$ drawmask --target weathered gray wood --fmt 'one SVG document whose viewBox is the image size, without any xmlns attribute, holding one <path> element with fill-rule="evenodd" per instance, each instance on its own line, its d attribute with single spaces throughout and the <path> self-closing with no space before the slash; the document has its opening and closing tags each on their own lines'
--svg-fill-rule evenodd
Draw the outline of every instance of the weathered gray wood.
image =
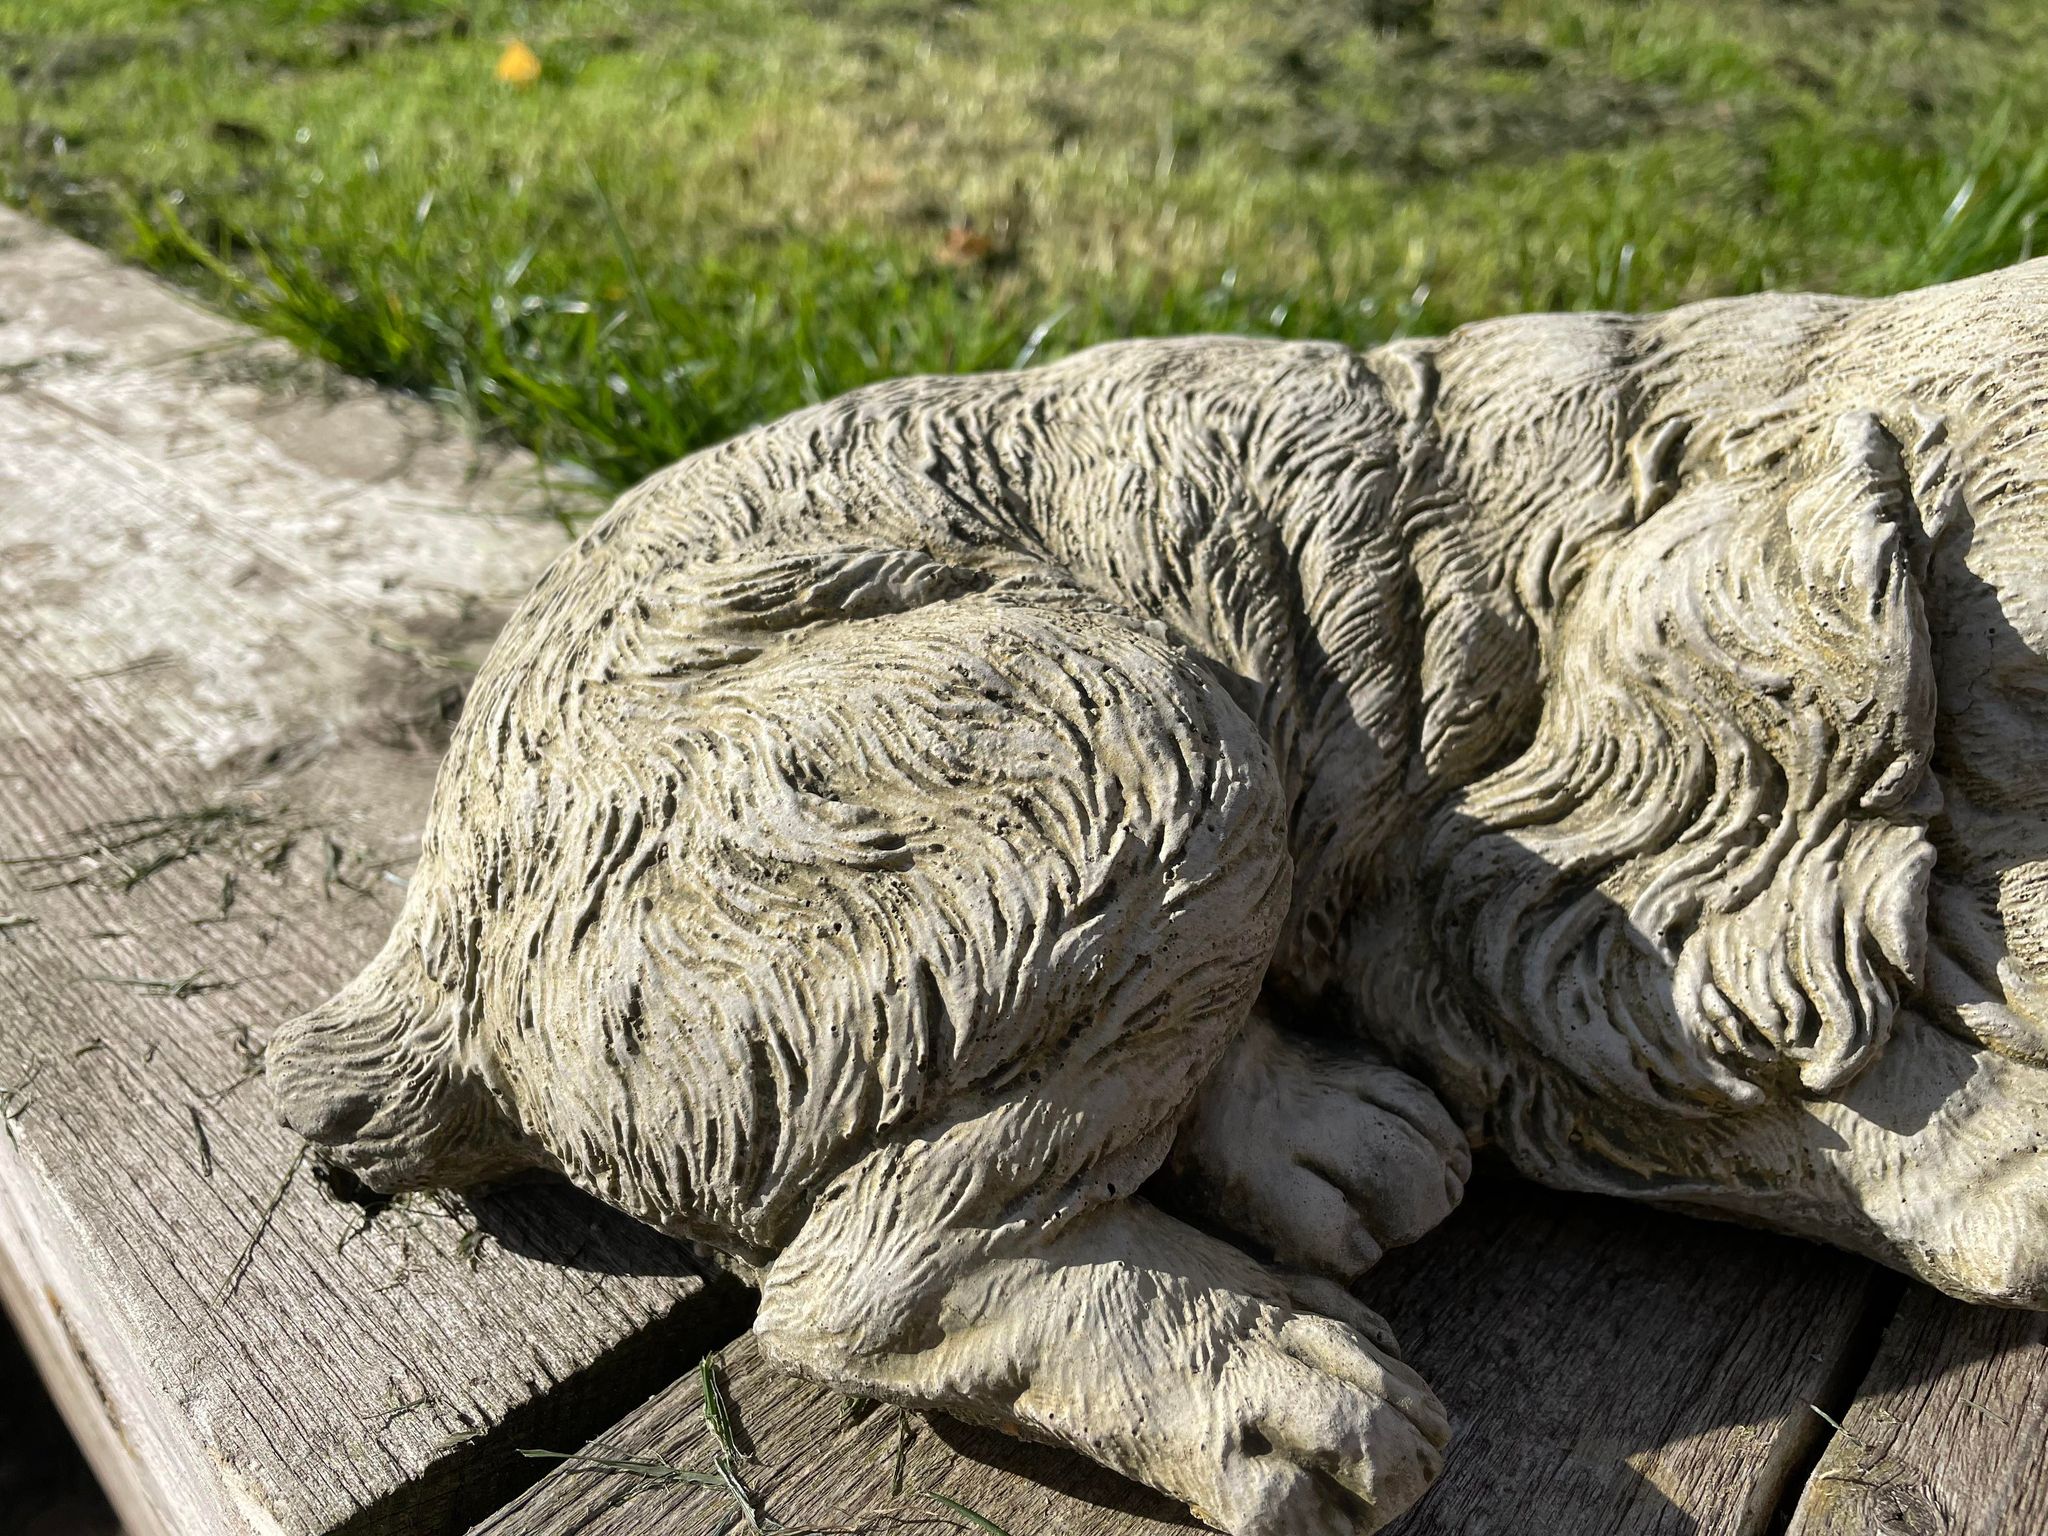
<svg viewBox="0 0 2048 1536">
<path fill-rule="evenodd" d="M 1164 1536 L 1202 1529 L 1168 1500 L 1078 1457 L 1011 1440 L 996 1432 L 870 1404 L 866 1413 L 835 1393 L 797 1381 L 762 1362 L 750 1336 L 721 1352 L 720 1373 L 739 1448 L 756 1459 L 734 1461 L 733 1470 L 765 1516 L 803 1530 L 979 1529 L 931 1497 L 935 1494 L 957 1501 L 1016 1536 Z M 715 1474 L 720 1443 L 704 1420 L 700 1382 L 692 1373 L 580 1451 L 590 1459 L 647 1463 L 639 1470 L 614 1470 L 583 1460 L 569 1461 L 475 1529 L 476 1536 L 706 1536 L 725 1532 L 742 1507 L 732 1493 L 664 1478 L 658 1466 Z"/>
<path fill-rule="evenodd" d="M 1518 1536 L 1528 1532 L 1600 1532 L 1631 1536 L 1760 1536 L 1823 1427 L 1809 1410 L 1857 1368 L 1856 1343 L 1897 1284 L 1874 1266 L 1815 1246 L 1687 1217 L 1509 1185 L 1480 1185 L 1444 1230 L 1392 1256 L 1363 1284 L 1362 1295 L 1387 1315 L 1411 1360 L 1438 1389 L 1456 1425 L 1444 1476 L 1397 1531 L 1403 1536 Z"/>
<path fill-rule="evenodd" d="M 1909 1291 L 1886 1333 L 1873 1364 L 1805 1488 L 1790 1536 L 2035 1536 L 2048 1528 L 2048 1315 L 1968 1307 L 1917 1286 Z"/>
<path fill-rule="evenodd" d="M 1871 1306 L 1888 1297 L 1894 1284 L 1869 1265 L 1806 1245 L 1604 1201 L 1560 1196 L 1513 1184 L 1483 1185 L 1443 1229 L 1388 1260 L 1363 1287 L 1452 1412 L 1457 1429 L 1442 1481 L 1395 1530 L 1405 1536 L 1525 1536 L 1534 1532 L 1749 1536 L 1764 1531 L 1822 1425 L 1806 1406 L 1833 1391 Z M 893 1414 L 849 1426 L 841 1399 L 763 1368 L 745 1342 L 726 1350 L 732 1397 L 762 1459 L 741 1469 L 770 1515 L 800 1526 L 886 1530 L 889 1511 L 975 1528 L 919 1496 L 892 1500 Z M 1181 1517 L 1148 1492 L 1073 1457 L 964 1427 L 916 1419 L 907 1484 L 952 1496 L 1015 1535 L 1155 1536 Z M 736 1510 L 727 1493 L 569 1463 L 479 1528 L 476 1536 L 709 1536 Z M 581 1450 L 587 1456 L 709 1469 L 714 1462 L 694 1380 L 684 1380 Z"/>
<path fill-rule="evenodd" d="M 381 942 L 407 870 L 446 719 L 474 655 L 562 537 L 526 459 L 479 460 L 424 407 L 337 382 L 74 243 L 3 215 L 0 222 L 0 859 L 0 1255 L 8 1302 L 134 1532 L 439 1531 L 491 1508 L 527 1471 L 500 1446 L 590 1432 L 730 1328 L 730 1308 L 679 1249 L 562 1194 L 509 1195 L 472 1211 L 413 1200 L 372 1215 L 318 1184 L 251 1073 L 252 1053 L 275 1023 L 325 996 Z"/>
</svg>

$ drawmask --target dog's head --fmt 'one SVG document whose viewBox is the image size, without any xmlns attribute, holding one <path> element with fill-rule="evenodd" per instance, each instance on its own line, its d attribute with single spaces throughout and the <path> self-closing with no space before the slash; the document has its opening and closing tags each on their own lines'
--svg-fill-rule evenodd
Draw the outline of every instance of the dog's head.
<svg viewBox="0 0 2048 1536">
<path fill-rule="evenodd" d="M 2048 348 L 2048 273 L 2028 270 L 1880 304 L 1798 299 L 1737 301 L 1641 322 L 1594 316 L 1505 322 L 1440 347 L 1443 477 L 1472 511 L 1474 596 L 1428 606 L 1423 746 L 1442 789 L 1415 862 L 1410 921 L 1428 934 L 1429 996 L 1481 1036 L 1474 1061 L 1539 1057 L 1592 1095 L 1697 1114 L 1840 1091 L 1876 1058 L 1908 1003 L 2011 1052 L 2048 1038 L 2014 1011 L 2028 931 L 2048 941 L 2048 601 Z M 2037 860 L 2013 872 L 2023 819 Z M 1460 614 L 1488 603 L 1508 614 L 1474 626 Z M 1475 709 L 1469 678 L 1500 680 Z M 1368 977 L 1367 997 L 1399 995 Z M 1975 944 L 1959 961 L 1952 929 Z"/>
<path fill-rule="evenodd" d="M 1440 941 L 1489 1011 L 1539 1050 L 1608 1086 L 1737 1103 L 1756 1101 L 1773 1077 L 1823 1092 L 1842 1083 L 1882 1047 L 1902 987 L 1919 979 L 1928 867 L 1926 774 L 1934 696 L 1919 594 L 1910 572 L 1896 454 L 1871 417 L 1839 418 L 1789 490 L 1774 470 L 1703 476 L 1597 554 L 1550 624 L 1541 715 L 1527 749 L 1465 790 L 1439 815 L 1425 849 Z"/>
</svg>

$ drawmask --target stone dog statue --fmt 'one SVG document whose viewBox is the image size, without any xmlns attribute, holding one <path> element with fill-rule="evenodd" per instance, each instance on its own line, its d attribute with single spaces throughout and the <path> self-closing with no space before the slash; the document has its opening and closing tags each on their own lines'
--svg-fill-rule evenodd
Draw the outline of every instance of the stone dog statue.
<svg viewBox="0 0 2048 1536">
<path fill-rule="evenodd" d="M 1124 343 L 1020 374 L 888 382 L 799 413 L 680 463 L 631 492 L 542 578 L 482 669 L 439 783 L 418 871 L 390 944 L 343 993 L 278 1033 L 268 1069 L 289 1124 L 382 1191 L 556 1169 L 628 1214 L 728 1253 L 759 1281 L 762 1348 L 839 1390 L 955 1413 L 1068 1446 L 1184 1500 L 1223 1531 L 1281 1536 L 1376 1530 L 1419 1496 L 1440 1461 L 1445 1415 L 1345 1283 L 1452 1207 L 1479 1145 L 1547 1184 L 1648 1198 L 1842 1244 L 1978 1301 L 2048 1306 L 2048 261 L 1882 302 L 1766 295 L 1664 314 L 1518 317 L 1378 350 L 1218 339 Z"/>
</svg>

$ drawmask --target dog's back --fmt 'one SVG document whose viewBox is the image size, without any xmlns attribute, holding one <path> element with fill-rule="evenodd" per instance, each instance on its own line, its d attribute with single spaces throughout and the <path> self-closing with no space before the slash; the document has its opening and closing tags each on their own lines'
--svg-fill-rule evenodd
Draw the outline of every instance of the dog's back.
<svg viewBox="0 0 2048 1536">
<path fill-rule="evenodd" d="M 505 631 L 476 682 L 438 787 L 419 872 L 391 945 L 349 993 L 279 1034 L 270 1070 L 293 1121 L 384 1185 L 489 1176 L 526 1160 L 560 1167 L 630 1211 L 760 1261 L 771 1254 L 821 1182 L 859 1148 L 974 1099 L 1028 1098 L 1083 1061 L 1102 1076 L 1142 1022 L 1119 1015 L 1134 964 L 1248 1005 L 1286 915 L 1298 969 L 1324 954 L 1403 767 L 1415 689 L 1386 617 L 1408 580 L 1387 517 L 1399 476 L 1393 418 L 1377 380 L 1342 348 L 1178 341 L 1110 348 L 1031 375 L 889 383 L 785 420 L 673 467 L 630 494 L 547 573 Z M 1184 1103 L 1224 1038 L 1202 1003 L 1205 1036 L 1145 1048 Z M 379 1057 L 388 1088 L 369 1123 L 333 1109 L 339 1085 Z M 1186 922 L 1194 893 L 1235 922 L 1228 936 Z M 373 995 L 378 1046 L 361 1044 Z"/>
</svg>

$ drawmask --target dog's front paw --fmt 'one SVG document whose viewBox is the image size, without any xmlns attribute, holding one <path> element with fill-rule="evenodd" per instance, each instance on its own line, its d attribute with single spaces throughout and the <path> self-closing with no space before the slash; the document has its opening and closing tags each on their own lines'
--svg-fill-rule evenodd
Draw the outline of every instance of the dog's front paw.
<svg viewBox="0 0 2048 1536">
<path fill-rule="evenodd" d="M 1459 1201 L 1472 1164 L 1466 1140 L 1433 1094 L 1410 1076 L 1383 1064 L 1286 1037 L 1256 1014 L 1244 1037 L 1205 1087 L 1174 1148 L 1170 1168 L 1178 1204 L 1192 1214 L 1250 1240 L 1284 1262 L 1349 1281 L 1375 1264 L 1385 1249 L 1413 1241 L 1437 1225 Z"/>
<path fill-rule="evenodd" d="M 1221 1419 L 1206 1488 L 1190 1490 L 1196 1515 L 1234 1536 L 1360 1536 L 1378 1530 L 1421 1496 L 1440 1468 L 1450 1429 L 1440 1404 L 1417 1374 L 1395 1357 L 1383 1323 L 1336 1285 L 1304 1275 L 1287 1279 L 1289 1303 L 1266 1308 L 1259 1323 L 1234 1342 L 1218 1380 L 1204 1384 Z"/>
</svg>

